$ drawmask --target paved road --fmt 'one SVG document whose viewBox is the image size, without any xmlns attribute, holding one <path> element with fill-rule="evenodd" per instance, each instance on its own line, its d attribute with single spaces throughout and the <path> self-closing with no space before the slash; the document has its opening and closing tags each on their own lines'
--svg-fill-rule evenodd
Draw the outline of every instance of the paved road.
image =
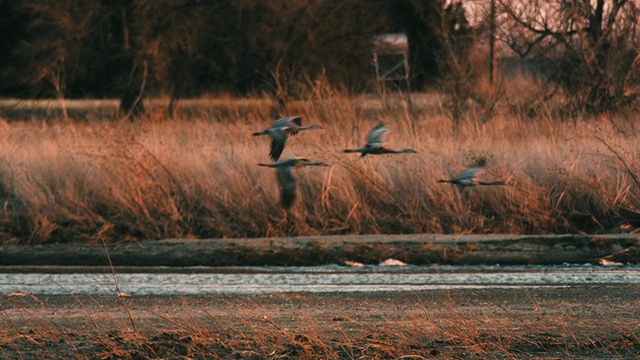
<svg viewBox="0 0 640 360">
<path fill-rule="evenodd" d="M 324 293 L 331 292 L 364 292 L 463 289 L 535 288 L 540 287 L 559 288 L 579 285 L 640 284 L 640 266 L 595 266 L 591 265 L 543 266 L 513 266 L 509 267 L 493 266 L 383 267 L 379 266 L 349 267 L 336 265 L 312 267 L 234 267 L 212 268 L 197 267 L 187 268 L 126 268 L 116 269 L 116 276 L 108 269 L 55 267 L 19 269 L 11 268 L 0 268 L 0 294 L 17 293 L 43 295 L 101 295 L 121 292 L 130 295 L 199 295 L 222 294 L 259 294 L 297 292 Z"/>
</svg>

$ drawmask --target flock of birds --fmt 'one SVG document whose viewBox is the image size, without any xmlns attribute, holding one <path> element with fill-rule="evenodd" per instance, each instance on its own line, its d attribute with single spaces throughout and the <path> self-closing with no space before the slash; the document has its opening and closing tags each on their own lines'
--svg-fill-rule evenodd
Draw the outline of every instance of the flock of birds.
<svg viewBox="0 0 640 360">
<path fill-rule="evenodd" d="M 306 166 L 330 166 L 324 162 L 312 161 L 304 157 L 296 157 L 280 160 L 279 159 L 284 149 L 288 136 L 298 134 L 301 130 L 320 129 L 317 125 L 302 126 L 302 116 L 290 116 L 276 120 L 270 128 L 251 134 L 255 136 L 269 135 L 271 139 L 270 157 L 274 162 L 269 164 L 263 163 L 257 164 L 261 166 L 275 168 L 277 179 L 280 189 L 280 203 L 286 210 L 293 205 L 296 195 L 296 182 L 291 170 Z M 387 147 L 382 139 L 383 134 L 389 129 L 384 124 L 380 124 L 369 131 L 366 140 L 366 144 L 362 147 L 354 149 L 345 149 L 344 153 L 360 153 L 362 158 L 368 155 L 414 153 L 418 151 L 407 148 L 398 150 Z M 479 185 L 505 185 L 503 181 L 480 181 L 480 175 L 487 162 L 483 157 L 475 164 L 466 169 L 453 178 L 438 180 L 438 182 L 454 184 L 463 189 L 467 187 Z"/>
</svg>

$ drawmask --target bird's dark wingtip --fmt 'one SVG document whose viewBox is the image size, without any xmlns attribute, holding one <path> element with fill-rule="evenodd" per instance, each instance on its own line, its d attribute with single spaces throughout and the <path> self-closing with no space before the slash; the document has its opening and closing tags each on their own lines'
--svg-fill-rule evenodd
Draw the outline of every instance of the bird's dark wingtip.
<svg viewBox="0 0 640 360">
<path fill-rule="evenodd" d="M 274 161 L 278 160 L 281 154 L 282 153 L 275 150 L 277 149 L 271 148 L 269 154 L 270 159 L 272 159 Z"/>
<path fill-rule="evenodd" d="M 278 160 L 282 154 L 284 150 L 284 143 L 282 143 L 282 144 L 275 140 L 272 140 L 271 146 L 269 154 L 272 160 Z"/>
<path fill-rule="evenodd" d="M 295 193 L 284 193 L 284 191 L 281 195 L 281 204 L 284 209 L 290 209 L 293 205 L 295 198 Z"/>
</svg>

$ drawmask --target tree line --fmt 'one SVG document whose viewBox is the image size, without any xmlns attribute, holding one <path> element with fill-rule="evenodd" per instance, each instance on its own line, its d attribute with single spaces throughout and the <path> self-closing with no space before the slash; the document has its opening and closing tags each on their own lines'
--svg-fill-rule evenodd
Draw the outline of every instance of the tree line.
<svg viewBox="0 0 640 360">
<path fill-rule="evenodd" d="M 421 13 L 416 13 L 412 0 L 300 0 L 292 1 L 214 0 L 46 0 L 34 1 L 0 1 L 0 27 L 7 35 L 0 40 L 3 96 L 117 97 L 121 99 L 121 110 L 135 114 L 144 110 L 142 100 L 145 94 L 164 93 L 175 99 L 219 91 L 241 94 L 266 91 L 276 93 L 280 91 L 290 92 L 295 82 L 324 75 L 331 84 L 355 91 L 365 88 L 371 76 L 371 37 L 381 32 L 409 31 L 418 41 L 413 41 L 415 85 L 436 73 L 432 53 L 439 46 L 428 25 L 420 16 L 426 15 L 436 23 L 441 3 L 437 0 L 422 1 L 419 5 Z"/>
<path fill-rule="evenodd" d="M 86 97 L 120 98 L 122 116 L 133 116 L 144 112 L 144 96 L 166 94 L 172 99 L 170 108 L 181 98 L 219 92 L 242 95 L 267 92 L 283 103 L 296 94 L 296 86 L 322 76 L 333 86 L 356 92 L 371 89 L 371 38 L 380 33 L 405 32 L 409 38 L 412 90 L 422 90 L 429 84 L 436 84 L 450 96 L 454 114 L 470 99 L 480 99 L 473 89 L 487 69 L 486 59 L 469 55 L 490 37 L 517 57 L 552 58 L 556 67 L 555 76 L 549 84 L 551 89 L 561 88 L 567 91 L 575 108 L 597 111 L 629 103 L 636 97 L 635 79 L 630 74 L 637 54 L 638 2 L 633 0 L 560 0 L 523 2 L 512 0 L 457 1 L 431 0 L 52 0 L 0 0 L 0 96 L 81 98 Z"/>
</svg>

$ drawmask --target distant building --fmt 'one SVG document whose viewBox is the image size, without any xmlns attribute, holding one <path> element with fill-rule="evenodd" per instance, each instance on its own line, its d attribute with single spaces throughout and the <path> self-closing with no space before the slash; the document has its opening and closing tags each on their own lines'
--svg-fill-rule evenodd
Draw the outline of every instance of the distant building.
<svg viewBox="0 0 640 360">
<path fill-rule="evenodd" d="M 375 36 L 373 40 L 373 61 L 375 72 L 376 80 L 380 82 L 385 81 L 396 81 L 400 80 L 409 81 L 409 65 L 408 56 L 409 52 L 408 39 L 406 35 L 402 33 L 397 34 L 383 34 Z"/>
</svg>

